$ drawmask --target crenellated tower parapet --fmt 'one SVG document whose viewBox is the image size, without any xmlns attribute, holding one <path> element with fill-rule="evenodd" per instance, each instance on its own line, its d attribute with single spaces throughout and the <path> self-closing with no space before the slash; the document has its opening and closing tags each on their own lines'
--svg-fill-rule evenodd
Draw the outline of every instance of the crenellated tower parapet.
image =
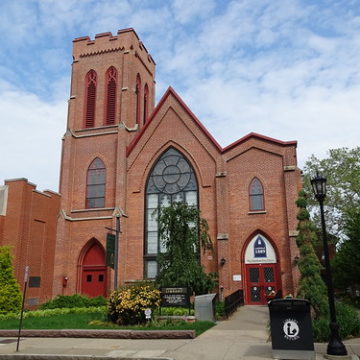
<svg viewBox="0 0 360 360">
<path fill-rule="evenodd" d="M 73 39 L 73 57 L 72 80 L 69 109 L 68 130 L 74 132 L 86 129 L 89 133 L 104 126 L 121 125 L 126 129 L 134 131 L 140 130 L 149 117 L 154 107 L 155 101 L 155 62 L 133 29 L 118 30 L 117 36 L 109 32 L 97 34 L 93 40 L 88 36 Z"/>
<path fill-rule="evenodd" d="M 128 29 L 124 29 L 117 32 L 117 36 L 113 36 L 111 32 L 100 33 L 95 35 L 95 39 L 93 40 L 88 36 L 81 37 L 73 39 L 73 57 L 74 61 L 78 61 L 82 57 L 94 56 L 114 52 L 124 52 L 128 53 L 131 52 L 137 56 L 150 73 L 154 75 L 155 71 L 155 62 L 139 38 L 136 32 L 131 28 Z"/>
</svg>

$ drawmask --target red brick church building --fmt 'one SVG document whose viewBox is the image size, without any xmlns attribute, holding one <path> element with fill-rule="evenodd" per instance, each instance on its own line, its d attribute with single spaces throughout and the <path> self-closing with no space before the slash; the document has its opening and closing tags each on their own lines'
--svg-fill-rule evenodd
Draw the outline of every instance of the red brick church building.
<svg viewBox="0 0 360 360">
<path fill-rule="evenodd" d="M 56 233 L 48 242 L 54 244 L 50 259 L 41 258 L 51 270 L 52 289 L 39 290 L 40 302 L 57 294 L 85 293 L 91 296 L 107 295 L 113 287 L 114 270 L 106 266 L 106 244 L 107 228 L 116 228 L 116 217 L 120 217 L 121 227 L 119 246 L 118 276 L 119 284 L 129 283 L 143 279 L 153 279 L 157 273 L 157 254 L 163 250 L 159 241 L 158 225 L 154 212 L 161 207 L 179 201 L 198 206 L 203 217 L 208 221 L 214 252 L 207 251 L 201 254 L 201 261 L 207 271 L 219 274 L 219 287 L 225 296 L 243 288 L 246 304 L 265 304 L 265 293 L 270 290 L 294 293 L 298 276 L 294 260 L 298 253 L 295 241 L 297 223 L 295 202 L 301 181 L 296 156 L 296 141 L 285 142 L 251 132 L 223 149 L 172 88 L 168 89 L 155 107 L 155 62 L 133 29 L 120 30 L 115 37 L 110 33 L 97 34 L 92 41 L 88 36 L 73 40 L 73 59 L 71 85 L 66 133 L 63 138 L 60 181 L 60 204 L 48 205 L 58 210 L 57 219 L 49 218 L 49 223 L 57 220 Z M 2 232 L 10 213 L 0 214 L 0 246 Z M 7 203 L 11 202 L 10 197 L 12 181 L 4 183 L 9 187 Z M 49 193 L 49 199 L 58 195 Z M 19 269 L 18 278 L 22 281 Z"/>
</svg>

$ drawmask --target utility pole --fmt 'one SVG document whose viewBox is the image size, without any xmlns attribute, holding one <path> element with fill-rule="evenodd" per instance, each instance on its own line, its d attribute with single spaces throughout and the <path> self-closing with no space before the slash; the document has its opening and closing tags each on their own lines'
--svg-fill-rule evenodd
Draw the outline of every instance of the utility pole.
<svg viewBox="0 0 360 360">
<path fill-rule="evenodd" d="M 120 220 L 120 215 L 118 212 L 116 215 L 116 220 L 115 239 L 114 259 L 114 290 L 117 290 L 118 286 L 118 264 L 119 252 L 119 248 Z"/>
<path fill-rule="evenodd" d="M 114 256 L 114 290 L 117 290 L 118 286 L 118 269 L 119 249 L 120 234 L 121 232 L 120 223 L 120 219 L 122 216 L 127 218 L 128 216 L 124 214 L 122 214 L 118 212 L 115 216 L 116 218 L 116 228 L 114 229 L 107 227 L 106 228 L 107 230 L 115 232 Z"/>
</svg>

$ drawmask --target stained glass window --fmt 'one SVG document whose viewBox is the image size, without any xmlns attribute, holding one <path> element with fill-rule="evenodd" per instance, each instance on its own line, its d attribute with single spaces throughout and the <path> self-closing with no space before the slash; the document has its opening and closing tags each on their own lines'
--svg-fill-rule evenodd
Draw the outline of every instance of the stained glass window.
<svg viewBox="0 0 360 360">
<path fill-rule="evenodd" d="M 156 277 L 158 269 L 157 262 L 157 255 L 161 252 L 167 251 L 161 243 L 159 238 L 157 216 L 158 210 L 162 207 L 166 207 L 175 202 L 184 202 L 191 206 L 198 206 L 198 187 L 195 174 L 191 165 L 187 160 L 180 152 L 173 148 L 169 148 L 158 160 L 154 166 L 149 176 L 146 188 L 145 234 L 145 252 L 144 257 L 145 267 L 145 278 L 152 278 Z"/>
</svg>

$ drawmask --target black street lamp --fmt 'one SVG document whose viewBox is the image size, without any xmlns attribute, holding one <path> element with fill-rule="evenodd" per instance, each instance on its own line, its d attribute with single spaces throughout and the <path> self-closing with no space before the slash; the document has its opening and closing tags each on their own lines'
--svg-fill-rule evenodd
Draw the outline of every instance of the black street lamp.
<svg viewBox="0 0 360 360">
<path fill-rule="evenodd" d="M 330 313 L 330 337 L 329 342 L 327 348 L 327 354 L 330 355 L 337 355 L 335 356 L 347 355 L 347 351 L 344 345 L 341 340 L 339 333 L 339 327 L 336 320 L 336 316 L 334 296 L 329 255 L 327 236 L 325 224 L 324 212 L 323 203 L 326 196 L 326 178 L 322 177 L 317 173 L 316 177 L 311 180 L 311 184 L 314 192 L 315 198 L 319 201 L 321 218 L 322 231 L 323 249 L 325 265 L 326 275 L 326 282 L 328 293 L 328 297 Z"/>
</svg>

